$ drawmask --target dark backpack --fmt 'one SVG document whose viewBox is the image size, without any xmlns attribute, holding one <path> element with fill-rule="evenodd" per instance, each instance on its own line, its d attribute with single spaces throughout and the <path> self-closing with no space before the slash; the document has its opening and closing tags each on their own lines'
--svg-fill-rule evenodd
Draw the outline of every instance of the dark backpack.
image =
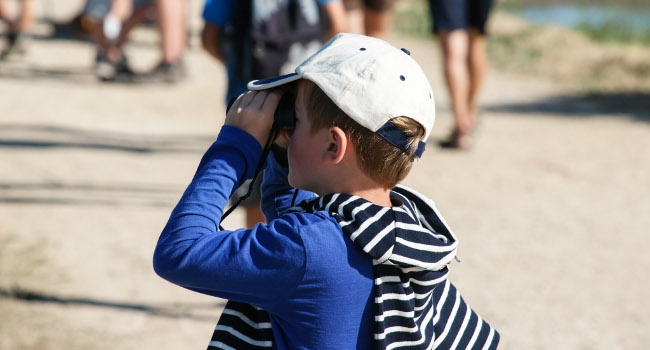
<svg viewBox="0 0 650 350">
<path fill-rule="evenodd" d="M 236 8 L 230 35 L 230 49 L 234 50 L 234 71 L 236 79 L 243 82 L 271 77 L 292 72 L 295 68 L 299 64 L 320 48 L 327 25 L 320 6 L 316 0 L 237 0 Z"/>
</svg>

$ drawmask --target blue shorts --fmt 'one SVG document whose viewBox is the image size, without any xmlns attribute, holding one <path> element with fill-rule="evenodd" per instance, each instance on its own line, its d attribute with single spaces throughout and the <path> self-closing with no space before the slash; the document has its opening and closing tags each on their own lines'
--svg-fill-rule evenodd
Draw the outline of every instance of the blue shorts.
<svg viewBox="0 0 650 350">
<path fill-rule="evenodd" d="M 490 12 L 492 8 L 493 0 L 429 0 L 429 6 L 433 23 L 433 32 L 436 33 L 443 31 L 447 32 L 458 29 L 468 29 L 470 28 L 478 30 L 481 34 L 486 34 L 486 25 Z"/>
</svg>

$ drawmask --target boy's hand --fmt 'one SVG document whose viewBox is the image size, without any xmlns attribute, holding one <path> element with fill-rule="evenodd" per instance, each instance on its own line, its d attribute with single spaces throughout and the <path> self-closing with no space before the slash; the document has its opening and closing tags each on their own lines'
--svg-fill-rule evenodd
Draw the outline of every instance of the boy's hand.
<svg viewBox="0 0 650 350">
<path fill-rule="evenodd" d="M 225 125 L 235 126 L 247 132 L 255 138 L 263 146 L 265 145 L 274 120 L 274 115 L 282 95 L 281 91 L 275 90 L 270 92 L 266 90 L 260 91 L 249 91 L 239 96 L 228 111 L 225 121 Z"/>
</svg>

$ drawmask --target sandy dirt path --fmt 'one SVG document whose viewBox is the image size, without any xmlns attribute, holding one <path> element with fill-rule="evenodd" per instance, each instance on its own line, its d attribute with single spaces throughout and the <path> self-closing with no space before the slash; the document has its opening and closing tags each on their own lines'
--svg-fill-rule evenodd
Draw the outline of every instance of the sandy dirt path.
<svg viewBox="0 0 650 350">
<path fill-rule="evenodd" d="M 88 42 L 47 38 L 48 26 L 40 22 L 25 58 L 0 64 L 0 349 L 204 349 L 224 302 L 187 291 L 159 279 L 150 267 L 155 241 L 177 199 L 190 179 L 201 156 L 217 134 L 223 117 L 224 71 L 197 47 L 198 15 L 193 15 L 192 46 L 186 57 L 190 75 L 189 81 L 173 86 L 129 86 L 96 83 L 91 72 L 92 48 Z M 451 276 L 471 305 L 502 332 L 502 349 L 645 349 L 650 342 L 650 317 L 648 272 L 650 265 L 648 229 L 650 222 L 650 117 L 647 101 L 618 103 L 614 95 L 590 100 L 555 82 L 490 70 L 483 94 L 484 117 L 476 147 L 471 153 L 438 150 L 434 142 L 444 136 L 451 125 L 436 43 L 393 36 L 390 40 L 397 46 L 408 47 L 430 77 L 437 96 L 439 117 L 427 151 L 406 183 L 433 198 L 460 239 L 459 255 L 463 262 L 453 266 Z M 142 27 L 128 49 L 137 68 L 151 67 L 157 59 L 156 34 Z M 76 8 L 76 1 L 57 1 L 55 8 L 40 8 L 51 17 L 63 19 Z M 242 224 L 239 212 L 224 223 L 231 228 Z"/>
</svg>

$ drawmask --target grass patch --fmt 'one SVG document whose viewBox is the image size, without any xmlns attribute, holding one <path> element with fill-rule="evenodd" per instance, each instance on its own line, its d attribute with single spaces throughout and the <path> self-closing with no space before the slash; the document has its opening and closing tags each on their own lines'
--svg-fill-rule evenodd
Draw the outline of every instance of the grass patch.
<svg viewBox="0 0 650 350">
<path fill-rule="evenodd" d="M 579 23 L 576 27 L 576 29 L 583 32 L 596 41 L 609 43 L 630 44 L 641 44 L 646 46 L 650 46 L 650 32 L 631 28 L 620 22 L 613 19 L 609 19 L 602 24 L 597 26 L 589 23 Z"/>
<path fill-rule="evenodd" d="M 488 41 L 487 50 L 491 61 L 497 66 L 502 68 L 517 69 L 523 69 L 543 59 L 543 47 L 521 45 L 532 39 L 537 30 L 534 26 L 510 35 L 494 35 L 488 36 Z"/>
<path fill-rule="evenodd" d="M 431 39 L 433 35 L 432 32 L 432 24 L 427 0 L 403 0 L 398 2 L 397 3 L 394 12 L 393 25 L 395 30 L 401 33 L 412 37 L 424 39 Z"/>
</svg>

